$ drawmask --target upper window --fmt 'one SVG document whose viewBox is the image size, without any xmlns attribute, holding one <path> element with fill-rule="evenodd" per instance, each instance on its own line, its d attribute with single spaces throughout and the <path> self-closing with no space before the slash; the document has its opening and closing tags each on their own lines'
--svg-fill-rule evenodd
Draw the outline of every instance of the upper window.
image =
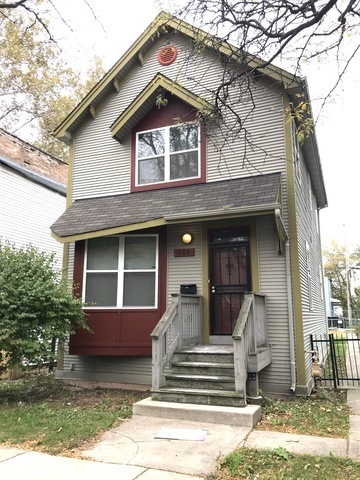
<svg viewBox="0 0 360 480">
<path fill-rule="evenodd" d="M 89 307 L 146 308 L 156 308 L 157 289 L 158 241 L 156 235 L 142 236 L 127 236 L 101 237 L 88 240 L 86 249 L 83 288 L 83 298 Z"/>
<path fill-rule="evenodd" d="M 199 131 L 199 125 L 192 123 L 162 127 L 158 129 L 137 132 L 136 139 L 136 186 L 156 184 L 200 177 Z"/>
</svg>

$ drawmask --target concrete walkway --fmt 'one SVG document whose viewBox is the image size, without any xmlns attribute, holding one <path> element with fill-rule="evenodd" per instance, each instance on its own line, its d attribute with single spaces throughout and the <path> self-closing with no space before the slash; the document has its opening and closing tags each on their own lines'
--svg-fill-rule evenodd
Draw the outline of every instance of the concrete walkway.
<svg viewBox="0 0 360 480">
<path fill-rule="evenodd" d="M 349 439 L 338 439 L 252 430 L 251 427 L 234 426 L 209 423 L 137 416 L 104 434 L 100 442 L 83 452 L 84 459 L 52 456 L 40 453 L 12 448 L 0 447 L 0 478 L 35 480 L 98 480 L 104 478 L 115 480 L 198 480 L 215 471 L 218 460 L 240 446 L 262 449 L 270 449 L 282 447 L 293 453 L 303 453 L 315 455 L 331 455 L 360 460 L 360 389 L 348 390 L 348 403 L 351 410 Z M 182 439 L 168 438 L 174 433 Z M 194 437 L 203 438 L 195 441 Z"/>
</svg>

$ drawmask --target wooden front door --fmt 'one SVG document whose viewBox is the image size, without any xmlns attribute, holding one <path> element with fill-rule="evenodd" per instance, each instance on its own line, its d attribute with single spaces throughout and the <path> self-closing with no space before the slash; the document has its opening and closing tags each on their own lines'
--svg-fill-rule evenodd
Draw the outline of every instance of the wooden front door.
<svg viewBox="0 0 360 480">
<path fill-rule="evenodd" d="M 239 314 L 245 292 L 251 291 L 249 240 L 248 229 L 237 229 L 219 230 L 211 232 L 210 237 L 210 269 L 211 335 L 231 335 Z"/>
</svg>

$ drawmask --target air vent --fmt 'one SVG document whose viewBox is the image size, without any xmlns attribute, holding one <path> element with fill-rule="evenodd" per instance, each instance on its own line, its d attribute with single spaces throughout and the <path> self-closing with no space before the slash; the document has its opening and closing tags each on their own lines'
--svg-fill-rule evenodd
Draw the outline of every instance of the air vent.
<svg viewBox="0 0 360 480">
<path fill-rule="evenodd" d="M 169 65 L 173 63 L 177 57 L 177 50 L 175 47 L 171 46 L 167 46 L 163 48 L 159 52 L 158 56 L 158 60 L 161 65 L 165 66 Z"/>
</svg>

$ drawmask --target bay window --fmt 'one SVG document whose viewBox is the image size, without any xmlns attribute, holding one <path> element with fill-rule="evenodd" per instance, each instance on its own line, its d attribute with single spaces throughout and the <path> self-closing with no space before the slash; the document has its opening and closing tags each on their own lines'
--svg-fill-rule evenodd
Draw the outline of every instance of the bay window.
<svg viewBox="0 0 360 480">
<path fill-rule="evenodd" d="M 86 245 L 83 288 L 83 298 L 88 308 L 95 307 L 132 308 L 157 308 L 158 239 L 157 235 L 122 235 L 120 236 L 101 237 L 87 240 Z"/>
<path fill-rule="evenodd" d="M 175 181 L 185 179 L 196 178 L 200 177 L 199 131 L 199 125 L 192 123 L 190 124 L 178 124 L 141 132 L 137 132 L 136 139 L 136 185 L 144 185 Z"/>
</svg>

